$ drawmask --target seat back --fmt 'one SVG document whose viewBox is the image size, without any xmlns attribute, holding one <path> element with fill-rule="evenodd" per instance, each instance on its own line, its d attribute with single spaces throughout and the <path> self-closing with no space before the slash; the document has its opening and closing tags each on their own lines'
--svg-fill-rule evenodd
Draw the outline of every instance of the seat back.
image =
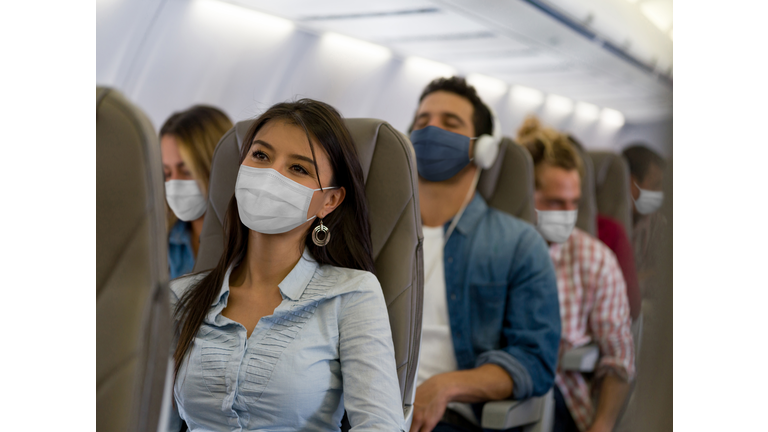
<svg viewBox="0 0 768 432">
<path fill-rule="evenodd" d="M 96 371 L 97 427 L 98 431 L 145 431 L 157 429 L 160 416 L 171 338 L 168 292 L 167 243 L 164 213 L 164 195 L 160 149 L 155 131 L 146 116 L 115 90 L 97 87 L 96 109 L 97 231 L 96 277 L 97 287 L 97 367 Z"/>
<path fill-rule="evenodd" d="M 422 236 L 414 150 L 407 137 L 381 119 L 344 119 L 356 147 L 365 178 L 375 267 L 387 304 L 392 332 L 398 376 L 405 409 L 412 406 L 421 335 L 423 282 Z M 244 137 L 254 120 L 240 122 L 221 138 L 213 157 L 208 204 L 195 271 L 210 269 L 216 265 L 223 251 L 223 232 L 222 225 L 229 202 L 233 195 L 239 166 L 239 153 Z"/>
<path fill-rule="evenodd" d="M 595 194 L 595 178 L 592 160 L 587 152 L 578 146 L 574 146 L 577 150 L 582 161 L 583 171 L 581 178 L 581 199 L 579 204 L 577 221 L 576 226 L 580 229 L 595 237 L 597 236 L 597 208 Z"/>
<path fill-rule="evenodd" d="M 595 182 L 596 200 L 597 209 L 599 213 L 619 221 L 623 226 L 628 238 L 632 239 L 632 215 L 633 209 L 630 188 L 630 176 L 628 163 L 622 155 L 605 151 L 590 151 L 588 156 L 592 159 Z"/>
<path fill-rule="evenodd" d="M 501 141 L 497 158 L 494 164 L 489 169 L 482 171 L 478 184 L 477 189 L 490 206 L 515 216 L 530 223 L 535 223 L 535 215 L 533 198 L 534 186 L 533 161 L 528 151 L 505 136 Z"/>
</svg>

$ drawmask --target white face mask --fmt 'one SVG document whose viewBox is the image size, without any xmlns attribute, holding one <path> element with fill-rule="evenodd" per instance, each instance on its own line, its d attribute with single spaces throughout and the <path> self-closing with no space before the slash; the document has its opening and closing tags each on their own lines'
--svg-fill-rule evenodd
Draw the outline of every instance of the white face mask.
<svg viewBox="0 0 768 432">
<path fill-rule="evenodd" d="M 642 215 L 646 215 L 657 211 L 661 206 L 663 202 L 663 191 L 651 191 L 642 189 L 635 183 L 640 192 L 638 199 L 634 201 L 636 210 Z"/>
<path fill-rule="evenodd" d="M 557 243 L 564 243 L 569 237 L 576 224 L 578 214 L 578 210 L 564 211 L 544 211 L 536 210 L 537 216 L 537 229 L 544 239 L 550 242 Z"/>
<path fill-rule="evenodd" d="M 200 218 L 205 212 L 207 208 L 207 202 L 195 180 L 170 180 L 165 182 L 166 198 L 169 206 L 175 215 L 182 221 L 192 221 Z"/>
<path fill-rule="evenodd" d="M 257 168 L 241 165 L 235 187 L 235 195 L 237 200 L 239 216 L 242 223 L 252 230 L 264 234 L 275 234 L 287 232 L 315 218 L 315 215 L 307 219 L 309 208 L 314 192 L 322 189 L 312 189 L 285 177 L 275 170 L 268 168 Z M 336 189 L 336 187 L 326 187 L 321 190 Z"/>
</svg>

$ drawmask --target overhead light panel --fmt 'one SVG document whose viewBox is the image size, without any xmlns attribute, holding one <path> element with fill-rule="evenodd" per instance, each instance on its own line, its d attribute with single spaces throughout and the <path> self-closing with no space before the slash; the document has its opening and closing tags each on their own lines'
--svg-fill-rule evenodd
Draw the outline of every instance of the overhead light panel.
<svg viewBox="0 0 768 432">
<path fill-rule="evenodd" d="M 600 116 L 600 109 L 595 105 L 584 102 L 578 102 L 575 106 L 575 113 L 578 118 L 585 121 L 589 122 L 597 120 Z"/>
<path fill-rule="evenodd" d="M 540 105 L 544 101 L 544 97 L 542 92 L 536 89 L 523 86 L 517 85 L 512 87 L 511 95 L 514 102 L 516 102 L 527 105 Z"/>
<path fill-rule="evenodd" d="M 416 71 L 421 75 L 433 76 L 433 78 L 444 77 L 450 77 L 456 74 L 456 69 L 451 66 L 438 62 L 418 57 L 413 56 L 407 58 L 405 62 L 405 66 L 407 69 Z"/>
<path fill-rule="evenodd" d="M 546 109 L 554 113 L 562 115 L 572 113 L 574 105 L 572 100 L 566 97 L 561 96 L 553 94 L 551 94 L 547 97 L 546 104 Z"/>
<path fill-rule="evenodd" d="M 672 7 L 671 2 L 660 0 L 646 0 L 639 5 L 640 9 L 645 17 L 664 33 L 667 33 L 672 27 Z"/>
<path fill-rule="evenodd" d="M 624 125 L 625 121 L 623 114 L 621 112 L 608 108 L 604 108 L 600 115 L 600 119 L 602 123 L 608 126 L 616 128 L 620 128 Z"/>
<path fill-rule="evenodd" d="M 466 79 L 469 84 L 476 88 L 479 93 L 485 98 L 492 99 L 503 96 L 507 91 L 509 87 L 507 83 L 499 79 L 480 74 L 473 74 L 468 75 Z"/>
<path fill-rule="evenodd" d="M 348 57 L 346 58 L 365 59 L 375 62 L 387 62 L 392 56 L 391 50 L 383 46 L 332 32 L 324 33 L 320 43 L 321 47 Z"/>
<path fill-rule="evenodd" d="M 292 21 L 260 12 L 241 6 L 217 0 L 195 0 L 192 4 L 192 12 L 204 19 L 204 22 L 209 23 L 229 29 L 245 26 L 249 28 L 256 28 L 264 33 L 271 34 L 278 37 L 286 35 L 294 30 L 295 26 Z"/>
</svg>

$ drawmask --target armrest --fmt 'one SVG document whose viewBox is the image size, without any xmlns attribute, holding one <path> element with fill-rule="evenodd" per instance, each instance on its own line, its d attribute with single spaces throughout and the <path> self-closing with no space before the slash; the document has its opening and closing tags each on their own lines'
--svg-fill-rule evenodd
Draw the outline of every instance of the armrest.
<svg viewBox="0 0 768 432">
<path fill-rule="evenodd" d="M 544 431 L 549 430 L 553 413 L 554 405 L 553 390 L 541 397 L 535 397 L 520 401 L 515 401 L 509 400 L 488 402 L 484 404 L 482 412 L 481 427 L 485 429 L 502 430 L 525 425 L 536 424 L 536 427 L 530 430 L 535 431 L 539 430 Z"/>
<path fill-rule="evenodd" d="M 597 345 L 591 344 L 570 350 L 564 353 L 560 363 L 562 370 L 585 372 L 594 372 L 599 356 L 599 349 Z"/>
</svg>

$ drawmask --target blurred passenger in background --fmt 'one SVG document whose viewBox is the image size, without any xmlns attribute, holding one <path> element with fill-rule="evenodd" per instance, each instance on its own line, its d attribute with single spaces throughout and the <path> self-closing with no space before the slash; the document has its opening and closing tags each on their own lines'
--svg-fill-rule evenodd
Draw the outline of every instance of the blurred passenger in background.
<svg viewBox="0 0 768 432">
<path fill-rule="evenodd" d="M 160 131 L 162 161 L 165 179 L 166 199 L 169 207 L 167 225 L 169 236 L 168 261 L 171 280 L 192 271 L 199 246 L 199 239 L 207 206 L 207 193 L 214 150 L 221 137 L 233 126 L 226 114 L 214 107 L 198 105 L 183 111 L 175 113 L 164 123 Z"/>
<path fill-rule="evenodd" d="M 629 164 L 631 180 L 631 190 L 634 210 L 633 245 L 637 270 L 643 297 L 648 297 L 650 293 L 646 285 L 651 278 L 656 267 L 659 248 L 662 233 L 666 224 L 664 216 L 658 212 L 663 201 L 663 194 L 662 190 L 664 171 L 666 163 L 662 157 L 644 145 L 633 145 L 622 151 Z"/>
<path fill-rule="evenodd" d="M 424 262 L 425 284 L 422 341 L 412 431 L 478 431 L 479 403 L 510 398 L 524 399 L 545 394 L 553 385 L 560 332 L 556 278 L 545 243 L 532 226 L 510 215 L 489 207 L 476 189 L 480 171 L 479 164 L 491 166 L 499 148 L 489 144 L 495 121 L 487 107 L 462 77 L 433 80 L 421 94 L 410 137 L 415 149 L 419 176 L 419 195 L 424 237 Z"/>
<path fill-rule="evenodd" d="M 635 265 L 635 259 L 631 243 L 622 224 L 617 220 L 605 215 L 598 213 L 596 218 L 597 226 L 597 238 L 613 251 L 620 265 L 626 286 L 631 316 L 633 321 L 640 315 L 642 300 Z M 539 131 L 547 131 L 538 124 L 536 120 L 534 118 L 526 120 L 529 124 L 528 130 L 532 133 Z M 575 137 L 567 135 L 571 144 L 583 154 L 587 154 L 585 149 Z"/>
<path fill-rule="evenodd" d="M 629 310 L 624 280 L 615 256 L 602 242 L 575 227 L 581 192 L 580 172 L 583 168 L 577 151 L 566 136 L 551 129 L 542 129 L 536 118 L 528 118 L 518 132 L 518 142 L 529 150 L 534 161 L 535 177 L 535 205 L 537 216 L 537 228 L 549 245 L 549 252 L 557 273 L 562 329 L 560 355 L 569 350 L 591 343 L 597 343 L 601 355 L 593 378 L 589 383 L 580 372 L 558 370 L 555 389 L 555 419 L 554 432 L 609 432 L 613 429 L 634 375 L 634 359 Z M 597 394 L 597 405 L 593 406 L 592 395 Z"/>
<path fill-rule="evenodd" d="M 404 420 L 389 319 L 381 287 L 375 275 L 363 172 L 350 134 L 335 108 L 309 98 L 275 105 L 255 120 L 243 140 L 236 184 L 224 218 L 224 251 L 215 268 L 171 281 L 170 300 L 175 309 L 174 402 L 169 429 L 178 431 L 183 419 L 191 431 L 338 431 L 345 408 L 352 430 L 402 431 Z"/>
</svg>

